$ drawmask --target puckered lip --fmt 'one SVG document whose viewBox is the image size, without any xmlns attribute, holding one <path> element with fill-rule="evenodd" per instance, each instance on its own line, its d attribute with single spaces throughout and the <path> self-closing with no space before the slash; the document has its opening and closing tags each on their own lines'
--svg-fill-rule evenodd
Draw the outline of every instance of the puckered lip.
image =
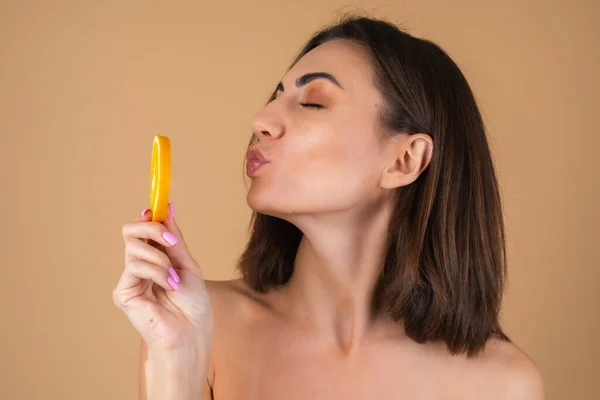
<svg viewBox="0 0 600 400">
<path fill-rule="evenodd" d="M 257 146 L 253 146 L 249 148 L 247 152 L 246 157 L 248 161 L 255 160 L 256 160 L 262 163 L 268 163 L 271 161 L 265 157 Z"/>
</svg>

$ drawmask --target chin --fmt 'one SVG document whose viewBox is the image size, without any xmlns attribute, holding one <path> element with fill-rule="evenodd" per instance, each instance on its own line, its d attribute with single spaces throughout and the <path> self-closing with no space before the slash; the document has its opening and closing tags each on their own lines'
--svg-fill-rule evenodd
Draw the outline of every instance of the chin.
<svg viewBox="0 0 600 400">
<path fill-rule="evenodd" d="M 347 210 L 356 204 L 355 197 L 346 193 L 341 194 L 335 193 L 318 194 L 314 192 L 305 192 L 299 187 L 287 187 L 284 189 L 274 190 L 274 185 L 262 185 L 258 182 L 254 182 L 247 193 L 246 201 L 249 207 L 256 212 L 286 220 L 292 223 L 298 222 L 300 218 L 320 215 Z"/>
<path fill-rule="evenodd" d="M 246 200 L 249 207 L 253 210 L 260 213 L 270 215 L 275 211 L 273 202 L 268 194 L 263 191 L 253 190 L 252 188 L 248 191 Z"/>
<path fill-rule="evenodd" d="M 297 207 L 282 200 L 284 196 L 278 196 L 271 193 L 266 193 L 263 191 L 254 191 L 251 189 L 247 195 L 247 205 L 253 210 L 259 213 L 287 220 L 292 215 L 297 213 Z"/>
</svg>

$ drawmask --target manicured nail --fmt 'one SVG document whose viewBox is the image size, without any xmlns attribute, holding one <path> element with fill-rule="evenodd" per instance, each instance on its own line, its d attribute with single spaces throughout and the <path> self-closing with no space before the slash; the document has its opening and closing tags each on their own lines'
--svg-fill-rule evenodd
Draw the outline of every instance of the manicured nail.
<svg viewBox="0 0 600 400">
<path fill-rule="evenodd" d="M 175 290 L 178 290 L 179 286 L 179 285 L 170 275 L 167 279 L 168 284 Z"/>
<path fill-rule="evenodd" d="M 175 212 L 174 207 L 172 202 L 170 202 L 169 205 L 171 213 L 173 219 L 175 219 Z"/>
<path fill-rule="evenodd" d="M 151 211 L 149 210 L 151 209 L 147 208 L 145 209 L 140 213 L 140 217 L 144 217 L 148 211 Z"/>
<path fill-rule="evenodd" d="M 180 278 L 177 273 L 174 269 L 175 268 L 171 267 L 169 268 L 168 269 L 168 274 L 172 277 L 174 281 L 178 283 L 180 282 Z"/>
<path fill-rule="evenodd" d="M 179 239 L 174 235 L 171 232 L 165 231 L 162 236 L 171 246 L 173 246 L 178 243 Z"/>
</svg>

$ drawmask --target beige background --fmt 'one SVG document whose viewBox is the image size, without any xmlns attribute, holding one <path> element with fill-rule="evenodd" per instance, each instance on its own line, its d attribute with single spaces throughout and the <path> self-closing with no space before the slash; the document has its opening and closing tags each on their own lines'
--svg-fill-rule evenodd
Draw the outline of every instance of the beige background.
<svg viewBox="0 0 600 400">
<path fill-rule="evenodd" d="M 600 399 L 600 323 L 597 308 L 599 304 L 598 179 L 599 128 L 600 8 L 597 1 L 367 1 L 361 2 L 323 1 L 185 2 L 0 1 L 0 134 L 2 139 L 0 209 L 2 213 L 0 303 L 0 399 L 137 399 L 137 336 L 124 316 L 112 305 L 111 292 L 123 267 L 122 226 L 148 204 L 151 143 L 154 133 L 170 136 L 173 148 L 172 197 L 185 236 L 209 279 L 233 278 L 233 265 L 244 244 L 249 215 L 242 166 L 244 151 L 250 132 L 250 116 L 259 109 L 297 51 L 312 32 L 333 19 L 334 13 L 359 7 L 376 16 L 384 16 L 404 25 L 411 33 L 437 41 L 457 61 L 473 87 L 489 130 L 499 173 L 506 214 L 510 279 L 503 315 L 507 333 L 537 361 L 545 380 L 549 399 Z"/>
</svg>

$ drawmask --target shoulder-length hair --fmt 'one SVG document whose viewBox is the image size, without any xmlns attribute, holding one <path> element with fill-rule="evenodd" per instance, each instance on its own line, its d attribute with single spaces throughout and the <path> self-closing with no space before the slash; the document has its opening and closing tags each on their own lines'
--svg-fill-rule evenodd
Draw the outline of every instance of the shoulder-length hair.
<svg viewBox="0 0 600 400">
<path fill-rule="evenodd" d="M 506 277 L 505 237 L 499 188 L 481 115 L 470 87 L 461 71 L 445 51 L 431 41 L 414 37 L 386 20 L 346 15 L 339 22 L 316 33 L 304 46 L 290 68 L 306 53 L 329 40 L 346 39 L 362 44 L 368 51 L 374 72 L 374 83 L 382 95 L 385 106 L 379 117 L 382 128 L 388 135 L 423 133 L 430 135 L 435 143 L 431 163 L 414 183 L 399 188 L 395 210 L 389 223 L 387 256 L 380 270 L 373 297 L 373 311 L 380 311 L 383 306 L 395 322 L 401 322 L 407 335 L 418 343 L 443 340 L 452 354 L 467 353 L 468 357 L 477 354 L 492 335 L 509 340 L 500 328 L 499 315 Z M 236 265 L 243 279 L 254 291 L 263 292 L 284 284 L 290 279 L 302 233 L 296 226 L 282 219 L 254 212 L 250 222 L 250 238 Z M 250 145 L 257 140 L 253 134 Z M 275 90 L 268 101 L 275 98 Z"/>
</svg>

